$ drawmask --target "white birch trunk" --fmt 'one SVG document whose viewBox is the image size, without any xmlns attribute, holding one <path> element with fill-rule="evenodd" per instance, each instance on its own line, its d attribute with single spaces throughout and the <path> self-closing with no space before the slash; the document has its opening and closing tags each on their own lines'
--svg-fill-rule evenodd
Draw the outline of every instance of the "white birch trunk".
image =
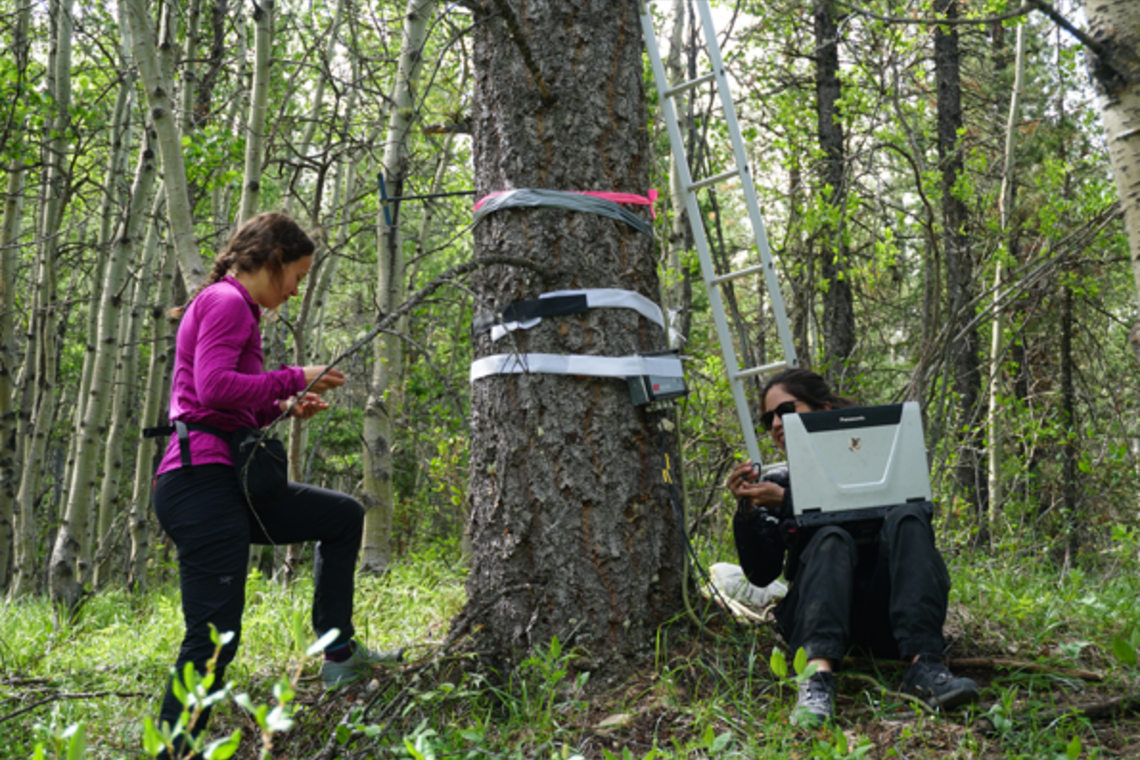
<svg viewBox="0 0 1140 760">
<path fill-rule="evenodd" d="M 147 218 L 149 222 L 133 288 L 127 287 L 128 292 L 134 291 L 130 310 L 125 318 L 120 318 L 119 345 L 114 371 L 113 396 L 109 428 L 103 458 L 103 476 L 99 496 L 95 534 L 97 550 L 94 565 L 94 587 L 99 588 L 111 580 L 110 563 L 113 554 L 118 553 L 119 538 L 124 532 L 120 530 L 112 530 L 121 514 L 123 462 L 123 442 L 128 428 L 138 428 L 138 420 L 133 413 L 137 388 L 138 347 L 152 282 L 157 245 L 152 236 L 154 227 L 152 215 Z M 153 201 L 153 189 L 145 201 L 145 205 L 150 206 Z"/>
<path fill-rule="evenodd" d="M 0 593 L 7 589 L 9 581 L 8 570 L 13 556 L 15 539 L 13 521 L 15 508 L 18 454 L 17 420 L 13 404 L 13 381 L 15 374 L 15 330 L 14 325 L 15 293 L 14 288 L 24 185 L 24 168 L 22 159 L 16 158 L 8 165 L 3 215 L 0 225 Z M 14 56 L 18 70 L 26 70 L 29 57 L 28 31 L 32 6 L 26 3 L 20 9 L 15 26 L 10 54 Z M 13 138 L 12 146 L 18 154 L 22 141 L 18 132 Z"/>
<path fill-rule="evenodd" d="M 173 291 L 175 257 L 168 248 L 164 250 L 162 268 L 156 275 L 156 297 L 149 310 L 151 321 L 151 351 L 140 423 L 141 428 L 158 426 L 163 402 L 166 370 L 173 337 L 164 307 L 169 302 Z M 129 587 L 137 592 L 146 588 L 146 565 L 149 558 L 151 481 L 154 470 L 153 460 L 159 443 L 154 439 L 140 438 L 135 465 L 135 475 L 128 521 L 131 540 L 131 547 L 127 582 Z M 153 261 L 159 244 L 157 220 L 164 200 L 159 196 L 155 200 L 146 240 L 146 258 Z"/>
<path fill-rule="evenodd" d="M 132 51 L 144 84 L 151 119 L 157 138 L 162 167 L 167 209 L 171 227 L 171 236 L 186 287 L 192 291 L 204 282 L 206 275 L 195 237 L 180 134 L 174 115 L 170 80 L 162 75 L 156 43 L 155 31 L 147 12 L 144 0 L 124 0 L 127 6 L 132 40 Z"/>
<path fill-rule="evenodd" d="M 1140 72 L 1117 61 L 1101 61 L 1090 55 L 1089 64 L 1101 111 L 1106 143 L 1123 212 L 1124 224 L 1129 243 L 1132 271 L 1140 301 Z M 1140 5 L 1132 0 L 1102 0 L 1094 3 L 1086 1 L 1084 5 L 1091 38 L 1116 49 L 1136 51 L 1140 45 Z M 1140 361 L 1140 320 L 1131 334 L 1133 350 Z M 1115 63 L 1126 70 L 1120 73 L 1108 67 L 1108 63 Z"/>
<path fill-rule="evenodd" d="M 234 80 L 235 91 L 227 108 L 225 118 L 225 125 L 228 134 L 233 134 L 241 114 L 248 109 L 248 91 L 246 87 L 247 71 L 247 35 L 245 17 L 239 11 L 234 18 L 237 68 Z M 225 188 L 215 188 L 211 201 L 213 218 L 215 227 L 220 230 L 229 227 L 234 185 L 228 183 Z"/>
<path fill-rule="evenodd" d="M 127 281 L 128 270 L 145 215 L 156 174 L 153 151 L 148 147 L 140 155 L 131 194 L 130 207 L 119 227 L 107 264 L 99 307 L 99 332 L 90 395 L 87 404 L 66 507 L 57 534 L 49 565 L 49 585 L 53 602 L 68 610 L 74 609 L 81 597 L 83 584 L 91 568 L 81 542 L 93 498 L 99 450 L 105 438 L 107 409 L 111 398 L 122 306 L 121 296 Z"/>
<path fill-rule="evenodd" d="M 993 307 L 990 360 L 990 379 L 988 395 L 987 425 L 989 432 L 988 463 L 990 543 L 992 547 L 997 541 L 997 525 L 1004 496 L 1004 485 L 1002 477 L 1004 434 L 1000 405 L 1002 350 L 1006 319 L 1000 304 L 1003 281 L 1003 258 L 998 255 L 994 278 Z M 1026 24 L 1020 24 L 1017 30 L 1015 60 L 1015 76 L 1007 124 L 1003 173 L 999 202 L 1000 222 L 1003 235 L 1008 235 L 1013 201 L 1014 161 L 1017 127 L 1020 120 L 1020 106 L 1024 89 Z"/>
<path fill-rule="evenodd" d="M 72 0 L 59 0 L 54 6 L 57 18 L 57 36 L 52 58 L 52 88 L 57 108 L 48 149 L 48 169 L 41 223 L 41 239 L 33 333 L 26 361 L 34 363 L 35 369 L 27 374 L 36 384 L 35 408 L 28 426 L 31 443 L 26 449 L 17 501 L 20 524 L 16 536 L 16 575 L 11 594 L 16 598 L 35 591 L 35 518 L 33 509 L 36 489 L 40 486 L 48 440 L 58 401 L 57 387 L 56 312 L 57 289 L 55 260 L 58 248 L 58 233 L 63 210 L 68 145 L 66 137 L 70 122 L 72 36 L 73 32 Z"/>
<path fill-rule="evenodd" d="M 374 343 L 374 368 L 364 415 L 363 452 L 364 474 L 363 502 L 366 509 L 361 564 L 362 572 L 380 573 L 386 570 L 391 559 L 391 533 L 393 513 L 391 446 L 396 420 L 399 416 L 398 389 L 403 370 L 403 349 L 398 338 L 381 334 Z M 402 47 L 393 90 L 383 167 L 390 195 L 401 195 L 407 170 L 407 144 L 414 119 L 415 85 L 422 67 L 422 53 L 429 21 L 434 12 L 435 0 L 409 0 L 405 11 Z M 383 312 L 389 312 L 403 301 L 405 286 L 405 268 L 397 218 L 386 219 L 384 207 L 378 212 L 378 305 Z M 398 216 L 398 205 L 392 203 L 387 210 L 390 216 Z"/>
<path fill-rule="evenodd" d="M 253 16 L 255 24 L 255 45 L 252 93 L 246 139 L 242 194 L 239 211 L 235 226 L 239 226 L 257 213 L 262 173 L 262 152 L 264 145 L 264 128 L 268 103 L 269 76 L 274 0 L 262 0 L 260 5 L 255 5 Z"/>
</svg>

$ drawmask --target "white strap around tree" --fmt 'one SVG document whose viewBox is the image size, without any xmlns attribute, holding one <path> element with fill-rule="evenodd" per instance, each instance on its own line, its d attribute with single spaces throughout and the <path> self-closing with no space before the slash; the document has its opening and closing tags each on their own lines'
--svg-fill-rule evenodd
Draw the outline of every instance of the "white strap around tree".
<svg viewBox="0 0 1140 760">
<path fill-rule="evenodd" d="M 634 310 L 663 328 L 665 324 L 663 314 L 659 306 L 651 300 L 636 292 L 620 289 L 584 289 L 580 290 L 563 290 L 540 294 L 539 299 L 581 295 L 586 296 L 588 308 L 626 308 Z M 492 327 L 491 336 L 493 341 L 499 340 L 509 332 L 518 329 L 530 329 L 542 321 L 541 317 L 522 321 L 508 322 Z"/>
<path fill-rule="evenodd" d="M 680 359 L 675 356 L 647 357 L 639 356 L 610 357 L 582 355 L 536 354 L 497 354 L 478 359 L 471 364 L 470 382 L 495 374 L 526 374 L 537 373 L 622 378 L 638 376 L 683 377 L 684 373 Z"/>
</svg>

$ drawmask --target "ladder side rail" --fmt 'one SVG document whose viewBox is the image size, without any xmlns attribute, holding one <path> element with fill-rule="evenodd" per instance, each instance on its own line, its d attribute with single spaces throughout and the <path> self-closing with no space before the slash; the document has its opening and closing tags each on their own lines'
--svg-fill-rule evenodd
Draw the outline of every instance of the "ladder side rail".
<svg viewBox="0 0 1140 760">
<path fill-rule="evenodd" d="M 743 380 L 738 377 L 739 365 L 724 309 L 719 288 L 711 282 L 717 276 L 700 219 L 700 210 L 695 191 L 691 190 L 692 180 L 689 165 L 672 98 L 666 95 L 668 82 L 658 47 L 648 2 L 643 0 L 641 18 L 645 42 L 651 63 L 674 156 L 684 192 L 687 212 L 710 301 L 711 308 L 734 401 L 750 461 L 762 465 L 755 429 L 745 393 Z"/>
<path fill-rule="evenodd" d="M 722 107 L 724 120 L 729 134 L 754 235 L 757 248 L 762 264 L 777 330 L 788 366 L 799 366 L 781 289 L 760 211 L 750 167 L 736 115 L 734 104 L 709 5 L 707 0 L 697 0 L 696 4 L 701 18 L 701 24 Z"/>
</svg>

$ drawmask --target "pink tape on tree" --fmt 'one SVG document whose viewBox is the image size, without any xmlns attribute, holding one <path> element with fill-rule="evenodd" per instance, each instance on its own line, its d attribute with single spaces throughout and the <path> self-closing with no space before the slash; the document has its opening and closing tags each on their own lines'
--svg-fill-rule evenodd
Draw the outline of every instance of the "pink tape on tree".
<svg viewBox="0 0 1140 760">
<path fill-rule="evenodd" d="M 590 196 L 618 203 L 649 206 L 652 219 L 656 218 L 655 204 L 658 197 L 658 191 L 651 188 L 646 196 L 629 193 L 608 192 L 600 191 L 566 191 L 577 194 Z M 509 191 L 497 191 L 487 195 L 475 203 L 474 210 L 476 211 L 488 200 Z"/>
</svg>

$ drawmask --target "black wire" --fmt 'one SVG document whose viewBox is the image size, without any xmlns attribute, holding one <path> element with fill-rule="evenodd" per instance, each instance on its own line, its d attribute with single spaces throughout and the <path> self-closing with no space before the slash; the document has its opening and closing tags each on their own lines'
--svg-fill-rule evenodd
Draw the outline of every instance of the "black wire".
<svg viewBox="0 0 1140 760">
<path fill-rule="evenodd" d="M 673 476 L 668 457 L 664 421 L 668 413 L 668 409 L 655 413 L 647 413 L 651 420 L 656 416 L 656 425 L 659 431 L 659 448 L 661 456 L 663 481 L 667 488 L 671 505 L 685 544 L 686 551 L 696 574 L 698 583 L 707 587 L 720 604 L 724 613 L 731 622 L 734 634 L 741 633 L 739 624 L 722 594 L 720 588 L 713 582 L 709 573 L 701 563 L 687 531 L 681 505 L 680 494 Z M 704 617 L 698 617 L 700 628 L 700 638 L 704 638 Z M 700 597 L 700 585 L 696 591 Z"/>
</svg>

